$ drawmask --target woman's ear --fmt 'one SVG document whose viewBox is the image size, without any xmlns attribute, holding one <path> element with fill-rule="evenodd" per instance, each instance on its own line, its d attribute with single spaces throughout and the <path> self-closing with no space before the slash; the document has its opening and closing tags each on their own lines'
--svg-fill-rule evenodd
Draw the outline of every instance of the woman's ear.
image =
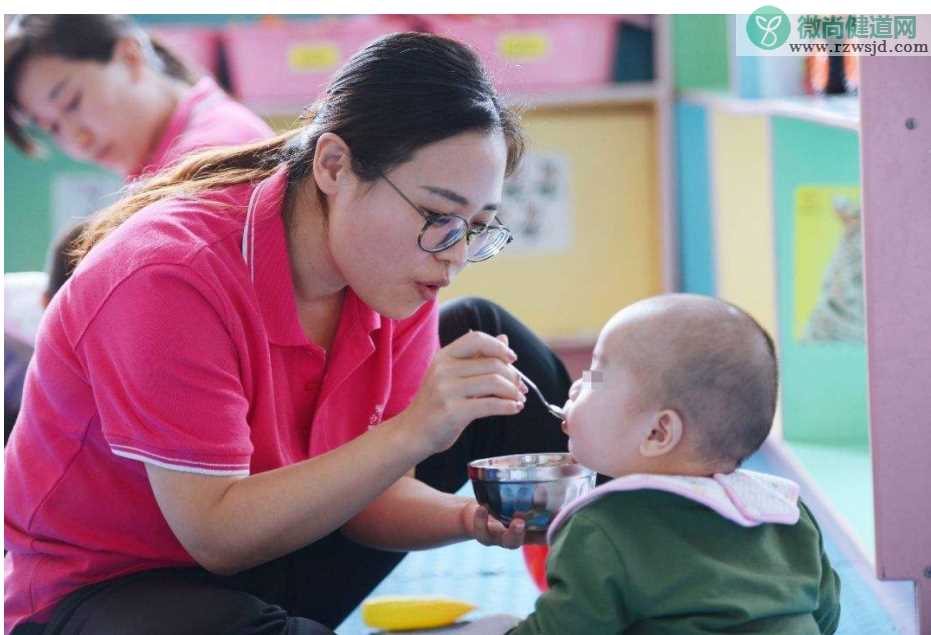
<svg viewBox="0 0 931 635">
<path fill-rule="evenodd" d="M 124 37 L 117 40 L 114 49 L 111 61 L 117 61 L 126 65 L 130 73 L 130 77 L 134 80 L 138 80 L 142 75 L 146 62 L 141 45 L 137 39 L 133 37 Z"/>
<path fill-rule="evenodd" d="M 643 457 L 655 457 L 667 454 L 676 449 L 684 434 L 684 424 L 680 415 L 674 410 L 667 409 L 659 412 L 655 417 L 646 437 L 640 445 L 640 452 Z"/>
<path fill-rule="evenodd" d="M 317 140 L 313 163 L 313 175 L 319 189 L 326 195 L 334 195 L 338 192 L 340 177 L 344 178 L 351 172 L 351 153 L 347 144 L 336 134 L 328 132 L 321 135 Z"/>
</svg>

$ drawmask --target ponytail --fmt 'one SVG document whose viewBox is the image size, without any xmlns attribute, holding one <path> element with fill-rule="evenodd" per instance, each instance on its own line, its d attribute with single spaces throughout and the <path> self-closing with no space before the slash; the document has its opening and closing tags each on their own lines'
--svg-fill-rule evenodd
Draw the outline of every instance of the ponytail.
<svg viewBox="0 0 931 635">
<path fill-rule="evenodd" d="M 175 165 L 138 184 L 130 185 L 126 196 L 114 204 L 97 212 L 90 220 L 77 241 L 71 255 L 77 262 L 84 258 L 92 248 L 137 212 L 153 203 L 170 198 L 190 198 L 208 190 L 226 187 L 242 183 L 254 183 L 268 177 L 279 168 L 290 144 L 302 132 L 299 128 L 266 140 L 239 146 L 212 148 L 188 155 Z"/>
</svg>

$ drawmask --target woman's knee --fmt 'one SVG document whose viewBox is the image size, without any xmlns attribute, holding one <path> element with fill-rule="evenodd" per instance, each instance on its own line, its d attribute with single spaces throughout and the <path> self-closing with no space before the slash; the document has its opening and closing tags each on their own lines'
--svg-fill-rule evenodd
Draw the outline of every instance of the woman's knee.
<svg viewBox="0 0 931 635">
<path fill-rule="evenodd" d="M 440 308 L 440 320 L 454 318 L 466 320 L 485 321 L 507 313 L 505 309 L 493 301 L 479 296 L 466 296 L 444 302 Z"/>
<path fill-rule="evenodd" d="M 229 588 L 193 571 L 159 570 L 128 576 L 79 591 L 65 599 L 54 615 L 50 631 L 65 635 L 74 635 L 96 633 L 132 633 L 136 635 L 199 635 L 217 633 L 232 635 L 330 635 L 332 630 L 314 621 L 289 615 L 285 609 L 249 593 Z"/>
</svg>

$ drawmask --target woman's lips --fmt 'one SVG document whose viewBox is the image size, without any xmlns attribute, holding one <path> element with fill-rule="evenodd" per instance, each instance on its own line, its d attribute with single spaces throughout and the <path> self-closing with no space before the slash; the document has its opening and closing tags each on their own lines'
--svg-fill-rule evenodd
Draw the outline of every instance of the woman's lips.
<svg viewBox="0 0 931 635">
<path fill-rule="evenodd" d="M 449 285 L 449 280 L 444 280 L 421 282 L 417 282 L 415 283 L 419 293 L 427 302 L 435 299 L 440 289 Z"/>
<path fill-rule="evenodd" d="M 416 286 L 421 297 L 426 301 L 430 301 L 434 300 L 437 296 L 439 290 L 439 286 L 420 283 L 417 283 Z"/>
</svg>

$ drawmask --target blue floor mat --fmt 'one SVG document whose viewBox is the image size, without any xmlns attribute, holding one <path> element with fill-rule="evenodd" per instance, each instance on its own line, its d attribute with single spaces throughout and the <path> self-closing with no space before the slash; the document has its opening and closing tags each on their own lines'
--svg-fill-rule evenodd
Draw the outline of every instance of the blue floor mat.
<svg viewBox="0 0 931 635">
<path fill-rule="evenodd" d="M 479 607 L 465 618 L 470 619 L 503 612 L 523 617 L 532 611 L 538 592 L 526 569 L 521 552 L 481 546 L 473 541 L 426 551 L 410 553 L 401 563 L 372 593 L 373 597 L 385 595 L 444 595 L 474 604 Z M 842 609 L 838 635 L 882 635 L 889 634 L 912 635 L 914 630 L 899 629 L 883 603 L 875 589 L 880 586 L 897 604 L 900 614 L 903 609 L 907 612 L 913 586 L 910 582 L 880 582 L 865 579 L 862 564 L 854 561 L 825 530 L 825 548 L 841 580 L 841 599 Z M 365 635 L 374 632 L 362 623 L 361 610 L 357 609 L 336 630 L 342 635 Z M 759 452 L 744 464 L 749 469 L 792 477 L 778 468 L 778 464 L 768 459 L 766 452 Z M 460 493 L 464 495 L 472 495 L 468 485 Z"/>
<path fill-rule="evenodd" d="M 473 604 L 479 607 L 466 617 L 470 619 L 496 613 L 507 613 L 524 616 L 530 613 L 539 594 L 526 569 L 521 552 L 483 546 L 472 541 L 425 551 L 410 553 L 398 566 L 372 593 L 373 597 L 385 595 L 443 595 Z M 374 632 L 362 623 L 361 610 L 357 609 L 336 630 L 342 635 L 360 635 Z"/>
</svg>

